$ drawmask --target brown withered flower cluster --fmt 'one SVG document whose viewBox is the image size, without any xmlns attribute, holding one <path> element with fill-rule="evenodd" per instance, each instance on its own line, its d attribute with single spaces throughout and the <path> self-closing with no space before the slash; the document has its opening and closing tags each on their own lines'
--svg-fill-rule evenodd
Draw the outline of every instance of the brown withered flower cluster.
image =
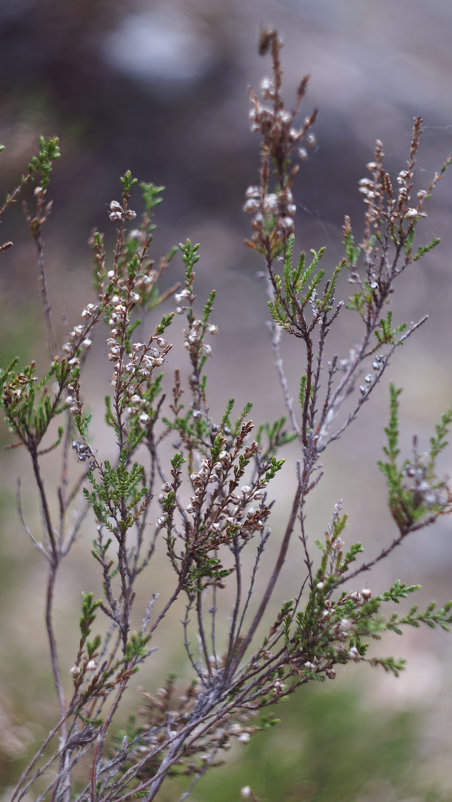
<svg viewBox="0 0 452 802">
<path fill-rule="evenodd" d="M 244 211 L 252 216 L 251 226 L 253 233 L 247 243 L 250 247 L 271 257 L 277 253 L 281 246 L 294 233 L 294 217 L 296 210 L 292 190 L 292 184 L 299 167 L 296 163 L 288 173 L 287 166 L 295 155 L 302 161 L 307 160 L 306 146 L 315 147 L 316 141 L 312 129 L 318 111 L 306 117 L 301 125 L 295 125 L 301 102 L 306 92 L 309 76 L 304 76 L 299 85 L 294 108 L 290 111 L 286 108 L 281 94 L 282 82 L 282 71 L 279 54 L 283 43 L 275 30 L 263 32 L 259 49 L 262 55 L 271 50 L 273 78 L 263 78 L 260 86 L 262 99 L 250 88 L 251 108 L 250 112 L 251 130 L 261 135 L 261 152 L 260 185 L 247 188 Z"/>
</svg>

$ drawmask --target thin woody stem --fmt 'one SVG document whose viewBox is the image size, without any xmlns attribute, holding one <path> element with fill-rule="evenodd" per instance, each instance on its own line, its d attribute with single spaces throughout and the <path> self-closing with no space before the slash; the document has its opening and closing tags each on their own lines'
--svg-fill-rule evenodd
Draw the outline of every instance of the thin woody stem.
<svg viewBox="0 0 452 802">
<path fill-rule="evenodd" d="M 293 532 L 302 497 L 302 484 L 299 482 L 294 498 L 290 515 L 274 569 L 265 590 L 258 609 L 250 626 L 247 633 L 244 637 L 232 662 L 228 674 L 231 677 L 242 659 L 261 621 L 274 590 L 277 581 L 286 558 L 289 545 Z"/>
<path fill-rule="evenodd" d="M 43 239 L 40 230 L 35 236 L 35 240 L 37 248 L 40 292 L 41 296 L 43 309 L 48 335 L 49 350 L 52 357 L 55 354 L 57 349 L 57 341 L 52 319 L 51 308 L 47 287 L 46 273 L 45 266 Z"/>
</svg>

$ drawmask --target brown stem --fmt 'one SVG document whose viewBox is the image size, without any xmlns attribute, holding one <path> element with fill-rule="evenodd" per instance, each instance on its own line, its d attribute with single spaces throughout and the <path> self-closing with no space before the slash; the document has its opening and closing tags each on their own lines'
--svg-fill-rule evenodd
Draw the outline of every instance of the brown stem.
<svg viewBox="0 0 452 802">
<path fill-rule="evenodd" d="M 275 566 L 262 598 L 261 602 L 247 633 L 240 645 L 232 662 L 227 677 L 231 677 L 242 659 L 254 635 L 257 628 L 261 621 L 272 594 L 285 560 L 289 544 L 293 531 L 302 496 L 302 483 L 299 481 L 293 502 L 291 512 L 279 553 Z"/>
<path fill-rule="evenodd" d="M 35 236 L 35 240 L 37 248 L 38 258 L 39 281 L 40 291 L 43 306 L 44 316 L 48 333 L 48 343 L 51 356 L 54 356 L 57 349 L 57 343 L 51 315 L 51 308 L 47 289 L 43 241 L 40 230 Z"/>
<path fill-rule="evenodd" d="M 65 700 L 58 660 L 58 654 L 52 619 L 53 602 L 57 569 L 58 569 L 58 562 L 51 561 L 50 566 L 47 584 L 45 616 L 46 627 L 48 636 L 52 669 L 56 689 L 58 698 L 61 718 L 65 716 Z M 63 738 L 65 735 L 65 726 L 63 723 Z"/>
<path fill-rule="evenodd" d="M 57 572 L 60 560 L 60 555 L 49 510 L 46 492 L 41 474 L 35 443 L 30 443 L 29 448 L 35 477 L 38 487 L 45 524 L 50 548 L 45 611 L 45 619 L 53 677 L 59 705 L 60 717 L 62 721 L 61 732 L 61 742 L 65 742 L 67 735 L 67 729 L 65 715 L 65 697 L 58 660 L 58 652 L 52 618 L 55 585 Z M 65 759 L 63 753 L 61 760 Z M 70 790 L 68 786 L 68 795 Z"/>
<path fill-rule="evenodd" d="M 371 569 L 379 562 L 390 554 L 395 548 L 399 546 L 408 535 L 417 530 L 431 525 L 435 522 L 437 516 L 433 515 L 416 525 L 410 526 L 407 530 L 402 530 L 397 538 L 395 538 L 389 546 L 381 550 L 378 555 L 367 563 L 363 563 L 357 568 L 349 573 L 346 574 L 337 581 L 334 588 L 361 574 L 362 573 Z"/>
<path fill-rule="evenodd" d="M 91 792 L 91 798 L 92 802 L 96 802 L 98 798 L 96 787 L 97 766 L 102 752 L 105 737 L 114 715 L 126 688 L 129 678 L 128 674 L 123 680 L 119 688 L 112 706 L 99 733 L 97 745 L 94 754 L 91 772 L 91 780 L 90 784 Z M 133 669 L 134 662 L 132 661 L 130 665 L 130 669 Z"/>
</svg>

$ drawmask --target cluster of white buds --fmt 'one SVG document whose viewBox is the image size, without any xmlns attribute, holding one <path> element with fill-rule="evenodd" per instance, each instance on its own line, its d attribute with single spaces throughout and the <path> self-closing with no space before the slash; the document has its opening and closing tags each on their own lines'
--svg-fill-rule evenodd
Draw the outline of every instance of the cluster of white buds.
<svg viewBox="0 0 452 802">
<path fill-rule="evenodd" d="M 302 126 L 298 128 L 293 125 L 298 110 L 289 111 L 284 108 L 276 108 L 262 104 L 255 93 L 250 91 L 251 105 L 249 116 L 252 132 L 260 132 L 265 142 L 274 147 L 283 147 L 286 151 L 299 144 L 304 137 L 306 144 L 312 148 L 317 144 L 314 134 L 309 130 L 314 120 L 310 117 L 306 118 Z M 274 82 L 265 77 L 261 83 L 261 90 L 263 101 L 274 101 L 276 93 Z"/>
<path fill-rule="evenodd" d="M 377 371 L 381 370 L 383 366 L 384 361 L 384 357 L 382 354 L 378 354 L 375 358 L 372 364 L 372 367 Z"/>
<path fill-rule="evenodd" d="M 96 466 L 96 462 L 94 458 L 94 455 L 89 445 L 80 441 L 76 440 L 72 442 L 72 447 L 75 451 L 80 462 L 86 462 L 88 459 L 88 468 L 90 471 L 94 470 Z"/>
<path fill-rule="evenodd" d="M 144 291 L 149 291 L 156 283 L 159 275 L 157 270 L 153 269 L 153 265 L 148 267 L 147 272 L 141 273 L 137 275 L 135 282 L 135 288 L 140 289 Z"/>
<path fill-rule="evenodd" d="M 364 195 L 364 201 L 367 207 L 365 218 L 366 229 L 364 238 L 363 247 L 367 244 L 373 224 L 379 219 L 384 191 L 388 189 L 392 199 L 392 190 L 389 179 L 382 166 L 384 154 L 382 141 L 376 139 L 375 160 L 369 161 L 366 166 L 373 176 L 370 178 L 362 178 L 359 182 L 359 192 Z"/>
<path fill-rule="evenodd" d="M 270 218 L 274 218 L 275 229 L 279 234 L 285 237 L 293 233 L 294 229 L 294 217 L 296 210 L 296 206 L 293 200 L 293 195 L 291 190 L 288 186 L 276 193 L 272 193 L 262 194 L 261 189 L 256 186 L 249 186 L 246 191 L 245 195 L 246 199 L 243 209 L 246 213 L 252 215 L 253 219 L 251 225 L 256 234 L 262 233 L 264 229 L 264 222 Z"/>
<path fill-rule="evenodd" d="M 268 77 L 264 77 L 261 81 L 260 88 L 263 99 L 273 101 L 275 97 L 275 89 L 274 82 L 270 79 Z"/>
<path fill-rule="evenodd" d="M 69 673 L 75 678 L 79 676 L 83 669 L 78 664 L 74 664 L 71 668 Z M 85 666 L 85 670 L 94 671 L 97 667 L 97 663 L 93 658 L 87 662 Z"/>
<path fill-rule="evenodd" d="M 68 395 L 65 400 L 66 406 L 68 406 L 71 413 L 77 415 L 81 415 L 81 405 L 79 395 L 79 383 L 78 379 L 67 384 Z M 70 359 L 68 364 L 73 368 L 79 366 L 80 361 L 76 356 Z"/>
<path fill-rule="evenodd" d="M 370 200 L 373 200 L 376 196 L 374 180 L 364 177 L 359 180 L 359 192 L 365 196 Z M 368 163 L 373 165 L 375 163 Z"/>
<path fill-rule="evenodd" d="M 252 500 L 261 502 L 264 496 L 264 491 L 257 482 L 254 486 L 244 485 L 239 491 L 228 493 L 226 497 L 212 504 L 207 503 L 208 519 L 204 522 L 208 525 L 211 539 L 220 543 L 224 535 L 230 531 L 230 526 L 234 527 L 236 532 L 244 539 L 248 539 L 255 531 L 263 528 L 271 510 L 263 504 L 257 509 L 248 506 Z M 219 483 L 224 486 L 226 482 L 226 478 L 232 464 L 231 455 L 224 449 L 219 455 L 217 460 L 213 465 L 207 458 L 203 459 L 198 470 L 189 475 L 194 488 L 194 492 L 185 508 L 186 513 L 197 514 L 205 500 L 209 485 Z M 170 487 L 169 483 L 164 483 L 158 500 L 162 503 Z"/>
<path fill-rule="evenodd" d="M 27 386 L 30 381 L 37 382 L 39 378 L 21 372 L 13 377 L 11 381 L 5 383 L 3 390 L 3 401 L 6 406 L 14 405 L 20 401 L 25 391 L 25 397 L 28 397 L 28 391 Z M 36 363 L 32 362 L 30 367 L 33 369 Z M 14 431 L 11 427 L 9 431 Z"/>
<path fill-rule="evenodd" d="M 326 623 L 329 618 L 330 618 L 334 611 L 334 605 L 331 600 L 327 598 L 324 602 L 324 608 L 325 608 L 322 612 L 322 617 Z M 320 582 L 317 584 L 317 588 L 321 589 L 325 586 L 324 582 Z M 321 588 L 318 588 L 320 584 Z"/>
<path fill-rule="evenodd" d="M 81 317 L 84 319 L 88 319 L 93 317 L 96 312 L 98 308 L 96 304 L 90 303 L 89 302 L 83 310 L 82 309 Z"/>
<path fill-rule="evenodd" d="M 404 169 L 399 172 L 397 176 L 397 183 L 401 186 L 407 187 L 406 186 L 407 178 L 409 177 L 409 173 L 408 171 Z"/>
<path fill-rule="evenodd" d="M 342 641 L 346 641 L 349 637 L 353 628 L 353 623 L 349 618 L 344 618 L 337 622 L 334 628 L 334 636 L 336 640 Z M 339 651 L 343 651 L 343 647 L 341 643 L 339 646 Z"/>
<path fill-rule="evenodd" d="M 231 726 L 229 731 L 231 735 L 237 737 L 240 742 L 245 744 L 249 743 L 251 737 L 251 733 L 249 728 L 245 729 L 242 725 L 235 721 Z"/>
<path fill-rule="evenodd" d="M 170 483 L 166 482 L 162 485 L 161 490 L 159 496 L 159 501 L 163 501 L 166 496 L 167 493 L 172 489 Z"/>
<path fill-rule="evenodd" d="M 212 353 L 212 349 L 209 344 L 203 343 L 203 339 L 205 331 L 213 335 L 218 332 L 218 326 L 211 324 L 206 327 L 202 321 L 198 319 L 194 319 L 191 324 L 189 329 L 184 331 L 184 347 L 191 352 L 201 353 L 208 356 Z"/>
<path fill-rule="evenodd" d="M 195 301 L 195 297 L 188 288 L 184 288 L 179 292 L 174 294 L 174 300 L 177 305 L 176 310 L 177 314 L 181 314 Z"/>
<path fill-rule="evenodd" d="M 108 360 L 114 363 L 114 373 L 112 383 L 115 387 L 123 372 L 127 372 L 127 380 L 130 394 L 129 399 L 130 412 L 142 404 L 141 396 L 137 392 L 137 387 L 131 384 L 132 381 L 139 384 L 143 381 L 150 381 L 155 368 L 161 367 L 164 363 L 165 356 L 171 347 L 165 338 L 153 335 L 148 343 L 136 342 L 131 345 L 130 352 L 127 352 L 123 345 L 117 340 L 117 330 L 111 330 L 116 336 L 107 338 L 109 347 Z M 148 417 L 141 422 L 148 422 Z"/>
<path fill-rule="evenodd" d="M 80 441 L 76 440 L 72 442 L 72 448 L 76 451 L 79 461 L 85 461 L 93 456 L 92 451 L 89 445 Z"/>
<path fill-rule="evenodd" d="M 418 458 L 415 463 L 407 465 L 404 472 L 409 481 L 409 488 L 412 494 L 414 503 L 418 506 L 432 507 L 439 506 L 445 506 L 450 500 L 444 483 L 430 482 L 427 477 L 428 470 L 426 465 Z"/>
<path fill-rule="evenodd" d="M 141 423 L 148 423 L 150 419 L 149 414 L 144 411 L 145 399 L 135 391 L 129 398 L 129 405 L 127 409 L 128 414 L 130 415 L 142 410 L 139 419 Z"/>
<path fill-rule="evenodd" d="M 135 219 L 137 215 L 136 212 L 129 209 L 124 209 L 122 205 L 116 200 L 112 200 L 110 203 L 109 219 L 112 221 L 119 220 L 131 220 Z"/>
<path fill-rule="evenodd" d="M 194 494 L 190 497 L 189 502 L 186 506 L 186 512 L 190 513 L 198 511 L 201 505 L 203 496 L 207 486 L 212 477 L 212 472 L 211 461 L 205 457 L 201 462 L 199 470 L 191 473 L 190 477 L 192 484 L 195 489 Z"/>
<path fill-rule="evenodd" d="M 416 208 L 411 207 L 406 210 L 405 215 L 404 214 L 405 219 L 416 219 L 420 217 L 427 217 L 427 213 L 425 212 L 420 211 Z"/>
<path fill-rule="evenodd" d="M 411 199 L 409 194 L 408 187 L 405 182 L 411 179 L 407 171 L 403 169 L 398 175 L 398 180 L 401 184 L 399 192 L 399 199 L 406 200 L 406 204 Z M 404 216 L 408 220 L 412 219 L 416 219 L 419 217 L 425 217 L 428 215 L 424 212 L 420 211 L 421 202 L 418 208 L 410 207 L 406 209 Z"/>
<path fill-rule="evenodd" d="M 251 227 L 253 232 L 251 241 L 247 244 L 255 243 L 262 249 L 268 242 L 268 222 L 271 222 L 273 242 L 271 247 L 285 240 L 294 233 L 294 217 L 296 210 L 291 190 L 292 183 L 298 168 L 297 164 L 288 175 L 287 166 L 296 152 L 301 162 L 307 159 L 307 150 L 302 144 L 313 148 L 317 143 L 311 129 L 316 116 L 315 112 L 299 125 L 295 125 L 300 103 L 305 93 L 308 80 L 307 75 L 302 79 L 297 94 L 296 105 L 290 110 L 286 109 L 280 93 L 281 79 L 281 71 L 276 54 L 280 41 L 272 40 L 274 80 L 265 77 L 261 83 L 261 100 L 254 91 L 250 90 L 251 106 L 249 116 L 252 131 L 259 132 L 262 140 L 261 151 L 262 158 L 261 187 L 251 186 L 247 189 L 244 211 L 252 216 Z M 274 165 L 279 176 L 279 184 L 273 192 L 269 185 L 269 176 Z"/>
<path fill-rule="evenodd" d="M 92 327 L 94 318 L 99 307 L 91 302 L 82 310 L 81 316 L 86 322 L 83 324 L 77 324 L 69 333 L 62 349 L 65 355 L 73 356 L 80 346 L 87 351 L 92 345 L 92 339 L 86 335 Z"/>
<path fill-rule="evenodd" d="M 417 193 L 418 206 L 410 206 L 410 195 L 413 185 L 413 176 L 414 158 L 418 147 L 421 130 L 421 119 L 417 118 L 414 124 L 410 155 L 410 160 L 406 168 L 399 171 L 396 178 L 398 186 L 398 191 L 394 192 L 389 174 L 383 169 L 383 146 L 380 140 L 376 140 L 375 158 L 367 164 L 367 168 L 373 174 L 371 178 L 362 178 L 359 182 L 359 190 L 364 196 L 364 201 L 367 206 L 365 218 L 365 230 L 363 242 L 361 247 L 369 251 L 374 247 L 371 232 L 375 226 L 378 230 L 382 220 L 386 220 L 390 225 L 402 226 L 403 221 L 407 220 L 406 234 L 411 232 L 419 217 L 427 216 L 422 210 L 423 203 L 428 193 L 422 190 Z"/>
<path fill-rule="evenodd" d="M 118 326 L 125 326 L 128 319 L 128 310 L 126 301 L 117 294 L 112 297 L 110 301 L 112 308 L 108 322 L 109 326 L 114 330 Z"/>
<path fill-rule="evenodd" d="M 406 208 L 410 198 L 409 190 L 412 185 L 412 175 L 409 170 L 403 169 L 398 174 L 396 179 L 399 187 L 397 206 L 400 210 L 405 209 L 403 217 L 408 220 L 416 220 L 420 217 L 425 217 L 428 215 L 421 210 L 423 202 L 427 193 L 421 190 L 421 191 L 417 193 L 418 203 L 417 208 L 413 207 Z"/>
<path fill-rule="evenodd" d="M 132 344 L 131 349 L 131 360 L 125 366 L 129 372 L 138 372 L 142 378 L 146 378 L 150 377 L 152 370 L 156 367 L 162 366 L 164 362 L 164 357 L 162 353 L 167 346 L 167 341 L 160 337 L 155 339 L 155 345 L 146 344 L 139 342 Z"/>
<path fill-rule="evenodd" d="M 263 202 L 260 190 L 258 186 L 252 185 L 247 188 L 245 195 L 246 200 L 243 209 L 247 214 L 255 214 L 263 209 Z"/>
<path fill-rule="evenodd" d="M 231 461 L 231 457 L 228 451 L 227 451 L 223 449 L 220 453 L 219 452 L 218 458 L 223 467 L 227 467 L 230 465 Z"/>
<path fill-rule="evenodd" d="M 349 599 L 355 601 L 358 605 L 362 605 L 368 601 L 372 596 L 372 592 L 369 588 L 364 588 L 359 591 L 353 591 L 346 595 L 345 599 Z"/>
</svg>

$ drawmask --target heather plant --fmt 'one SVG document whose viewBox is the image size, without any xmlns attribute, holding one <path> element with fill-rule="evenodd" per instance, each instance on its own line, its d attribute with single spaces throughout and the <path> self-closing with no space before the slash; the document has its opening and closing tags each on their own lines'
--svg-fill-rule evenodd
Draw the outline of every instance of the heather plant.
<svg viewBox="0 0 452 802">
<path fill-rule="evenodd" d="M 272 725 L 276 706 L 308 682 L 334 680 L 338 666 L 362 663 L 399 675 L 405 661 L 369 651 L 369 645 L 385 634 L 423 625 L 447 629 L 452 620 L 452 602 L 398 613 L 398 603 L 420 588 L 396 579 L 386 591 L 376 594 L 369 585 L 374 567 L 414 533 L 452 511 L 452 495 L 446 479 L 437 474 L 437 459 L 445 446 L 452 408 L 441 417 L 424 452 L 414 437 L 411 453 L 402 455 L 399 444 L 399 388 L 391 384 L 386 441 L 378 465 L 386 483 L 394 528 L 376 552 L 363 559 L 361 543 L 346 544 L 347 517 L 338 498 L 323 534 L 312 530 L 306 506 L 310 493 L 322 493 L 322 455 L 354 422 L 381 382 L 394 354 L 424 322 L 399 323 L 391 307 L 400 275 L 439 243 L 415 244 L 415 237 L 428 200 L 452 158 L 413 199 L 415 162 L 422 130 L 420 117 L 414 123 L 408 159 L 392 185 L 379 140 L 360 187 L 365 203 L 363 234 L 357 243 L 348 216 L 343 226 L 344 256 L 336 267 L 323 269 L 325 250 L 296 253 L 294 185 L 298 168 L 314 142 L 315 112 L 297 122 L 309 79 L 301 80 L 293 108 L 287 109 L 282 96 L 281 42 L 275 30 L 261 36 L 260 53 L 271 57 L 272 77 L 262 81 L 260 95 L 251 90 L 251 127 L 261 138 L 258 182 L 247 189 L 244 209 L 251 219 L 251 234 L 247 242 L 265 271 L 271 342 L 285 413 L 273 423 L 254 424 L 250 404 L 237 413 L 233 399 L 226 399 L 221 414 L 214 413 L 206 374 L 217 329 L 214 319 L 215 292 L 199 304 L 194 283 L 200 248 L 188 240 L 156 262 L 151 256 L 155 212 L 164 188 L 141 183 L 128 172 L 121 178 L 121 200 L 111 200 L 107 213 L 117 232 L 112 255 L 98 230 L 90 237 L 96 290 L 59 348 L 47 288 L 42 230 L 52 209 L 47 192 L 53 162 L 59 155 L 57 139 L 44 140 L 17 188 L 5 199 L 0 217 L 29 185 L 35 188 L 24 209 L 37 252 L 41 296 L 51 356 L 50 365 L 42 372 L 34 362 L 21 368 L 15 358 L 1 373 L 1 403 L 14 443 L 28 452 L 42 515 L 41 534 L 27 524 L 18 492 L 19 517 L 46 566 L 45 625 L 57 702 L 54 724 L 12 790 L 10 799 L 117 802 L 138 798 L 154 800 L 167 777 L 186 776 L 185 799 L 196 781 L 219 762 L 235 739 L 246 743 L 260 728 Z M 78 643 L 74 644 L 72 667 L 62 665 L 55 629 L 55 596 L 61 564 L 88 539 L 101 581 L 102 597 L 82 585 Z M 143 688 L 141 707 L 122 730 L 116 724 L 135 674 L 151 662 L 162 641 L 171 608 L 182 611 L 179 635 L 187 661 L 183 678 L 170 675 L 162 688 Z M 92 445 L 92 418 L 85 401 L 84 376 L 96 334 L 105 338 L 112 377 L 105 398 L 105 422 L 110 432 L 108 458 Z M 297 339 L 304 368 L 298 379 L 298 398 L 293 401 L 283 362 L 285 339 Z M 362 332 L 343 357 L 334 351 L 335 333 L 345 315 L 355 316 Z M 298 578 L 282 606 L 273 600 L 288 556 L 299 564 Z M 294 492 L 288 509 L 279 510 L 272 480 L 282 471 L 293 472 Z M 178 252 L 184 265 L 184 279 L 162 292 L 160 279 Z M 173 357 L 177 315 L 184 317 L 183 343 L 189 367 L 187 376 Z M 160 597 L 155 589 L 163 546 L 170 574 Z M 294 467 L 284 466 L 284 447 L 290 442 L 299 453 Z M 61 466 L 58 479 L 46 477 L 46 455 Z M 345 275 L 354 288 L 346 302 L 337 299 Z M 143 606 L 136 588 L 143 576 L 149 594 Z M 143 208 L 141 217 L 132 209 L 140 190 Z M 252 788 L 245 787 L 242 795 L 255 798 Z"/>
</svg>

